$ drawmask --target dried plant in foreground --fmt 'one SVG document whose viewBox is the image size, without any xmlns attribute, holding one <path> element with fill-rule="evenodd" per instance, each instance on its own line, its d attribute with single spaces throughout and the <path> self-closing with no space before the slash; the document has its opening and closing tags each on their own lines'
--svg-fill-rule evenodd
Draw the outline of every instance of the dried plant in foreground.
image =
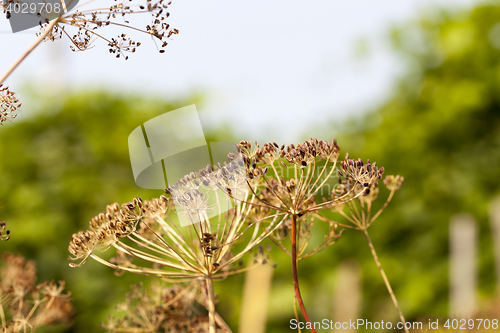
<svg viewBox="0 0 500 333">
<path fill-rule="evenodd" d="M 315 254 L 336 242 L 342 232 L 338 226 L 365 230 L 388 204 L 394 192 L 401 186 L 402 177 L 387 176 L 385 181 L 392 194 L 382 209 L 370 218 L 371 202 L 378 193 L 378 184 L 385 170 L 372 163 L 349 159 L 347 154 L 345 161 L 338 162 L 340 148 L 335 140 L 328 142 L 313 138 L 297 145 L 279 146 L 275 143 L 267 143 L 262 146 L 245 141 L 236 146 L 236 153 L 229 153 L 227 164 L 214 166 L 210 165 L 196 173 L 187 174 L 166 190 L 168 196 L 145 201 L 138 198 L 121 206 L 117 204 L 107 206 L 106 211 L 92 219 L 89 230 L 73 235 L 69 248 L 73 260 L 80 260 L 73 267 L 82 265 L 89 257 L 121 272 L 129 272 L 158 277 L 168 281 L 179 282 L 199 281 L 206 297 L 206 305 L 209 313 L 208 330 L 212 333 L 217 331 L 213 280 L 242 272 L 252 267 L 242 268 L 237 264 L 244 255 L 249 252 L 268 236 L 291 257 L 295 298 L 305 319 L 315 332 L 300 293 L 298 271 L 299 260 Z M 321 215 L 322 211 L 336 210 L 343 213 L 343 207 L 352 207 L 353 214 L 361 218 L 354 227 L 333 222 Z M 326 223 L 327 230 L 322 243 L 308 249 L 315 222 Z M 117 251 L 117 256 L 108 261 L 97 254 L 97 250 L 105 250 L 112 247 Z M 266 263 L 268 259 L 260 245 L 254 264 Z M 181 228 L 174 216 L 188 225 Z M 332 191 L 330 186 L 338 181 L 337 187 Z M 366 209 L 359 213 L 359 203 Z M 290 237 L 290 246 L 284 241 Z"/>
<path fill-rule="evenodd" d="M 256 197 L 260 205 L 257 210 L 256 215 L 283 215 L 286 222 L 273 234 L 273 238 L 279 247 L 291 256 L 295 296 L 306 322 L 311 323 L 301 296 L 298 277 L 298 260 L 317 253 L 329 245 L 335 243 L 341 233 L 336 223 L 328 221 L 329 229 L 322 244 L 307 252 L 312 226 L 320 211 L 344 204 L 355 199 L 363 194 L 351 190 L 338 197 L 326 199 L 323 195 L 324 188 L 328 188 L 331 178 L 338 177 L 337 170 L 337 165 L 340 149 L 335 139 L 329 142 L 313 138 L 297 145 L 292 144 L 287 146 L 274 143 L 267 143 L 260 147 L 256 142 L 254 148 L 249 141 L 241 141 L 240 145 L 245 157 L 245 164 L 250 182 L 259 192 Z M 383 168 L 379 169 L 374 165 L 369 171 L 366 167 L 355 167 L 348 175 L 354 182 L 364 188 L 370 188 L 381 176 L 384 172 Z M 286 249 L 283 240 L 290 236 L 290 252 Z M 317 331 L 312 327 L 313 332 Z"/>
<path fill-rule="evenodd" d="M 119 318 L 110 316 L 107 322 L 103 323 L 102 327 L 110 333 L 131 332 L 164 332 L 179 333 L 183 332 L 202 333 L 209 331 L 209 319 L 204 305 L 205 299 L 199 284 L 193 283 L 187 286 L 176 285 L 168 286 L 164 281 L 156 280 L 146 289 L 142 283 L 131 287 L 132 291 L 126 295 L 126 301 L 117 305 L 116 310 L 124 314 Z M 215 332 L 232 332 L 217 314 L 216 320 L 221 328 Z"/>
<path fill-rule="evenodd" d="M 9 90 L 9 87 L 3 87 L 3 84 L 0 84 L 0 125 L 2 125 L 8 120 L 12 122 L 11 118 L 12 119 L 16 118 L 22 104 L 16 96 L 14 92 Z"/>
<path fill-rule="evenodd" d="M 191 173 L 167 189 L 170 197 L 164 196 L 147 201 L 138 198 L 121 206 L 115 204 L 107 206 L 106 211 L 93 218 L 87 231 L 74 234 L 69 246 L 72 260 L 80 260 L 80 264 L 70 264 L 74 267 L 82 265 L 89 257 L 120 272 L 128 272 L 159 277 L 167 281 L 184 282 L 196 279 L 206 284 L 210 332 L 216 332 L 213 279 L 222 279 L 229 275 L 241 273 L 253 266 L 241 268 L 240 259 L 279 227 L 284 218 L 277 215 L 273 218 L 266 217 L 265 227 L 258 219 L 249 219 L 256 196 L 248 189 L 246 174 L 241 161 L 231 154 L 228 163 L 214 167 L 210 165 L 196 173 Z M 105 250 L 111 247 L 117 251 L 117 256 L 108 262 L 97 254 L 98 249 Z M 182 228 L 174 218 L 174 207 L 180 217 L 192 223 Z M 256 265 L 268 261 L 261 252 L 256 258 Z"/>
<path fill-rule="evenodd" d="M 69 322 L 72 312 L 71 300 L 69 299 L 70 293 L 62 294 L 65 286 L 64 281 L 54 282 L 46 282 L 36 285 L 36 269 L 34 261 L 26 261 L 22 256 L 13 254 L 4 254 L 2 258 L 0 274 L 1 275 L 0 288 L 0 315 L 2 327 L 2 332 L 34 332 L 39 328 L 46 325 Z"/>
<path fill-rule="evenodd" d="M 339 170 L 339 174 L 345 178 L 339 178 L 339 184 L 332 193 L 332 199 L 342 198 L 346 195 L 352 196 L 352 200 L 348 201 L 344 204 L 336 206 L 334 209 L 350 222 L 353 226 L 342 224 L 340 226 L 361 231 L 364 235 L 372 255 L 381 275 L 402 323 L 406 322 L 403 314 L 387 277 L 384 271 L 368 233 L 368 228 L 380 215 L 388 205 L 392 199 L 396 190 L 400 189 L 404 181 L 404 177 L 397 175 L 396 176 L 390 175 L 386 176 L 383 182 L 390 193 L 384 204 L 375 212 L 372 211 L 373 203 L 379 196 L 378 181 L 373 182 L 368 187 L 352 178 L 351 175 L 355 174 L 357 169 L 364 168 L 368 171 L 373 170 L 373 166 L 369 162 L 365 164 L 360 160 L 356 160 L 348 159 L 348 155 L 346 155 L 346 161 L 342 165 L 342 170 Z M 318 216 L 321 220 L 330 221 L 322 216 Z M 404 331 L 408 333 L 406 326 Z"/>
</svg>

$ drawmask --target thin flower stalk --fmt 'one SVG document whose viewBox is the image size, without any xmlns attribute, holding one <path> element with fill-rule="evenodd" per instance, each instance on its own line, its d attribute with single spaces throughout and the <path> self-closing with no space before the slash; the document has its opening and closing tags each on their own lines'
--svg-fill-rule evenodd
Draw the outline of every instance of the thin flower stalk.
<svg viewBox="0 0 500 333">
<path fill-rule="evenodd" d="M 38 36 L 34 43 L 29 47 L 23 53 L 0 77 L 0 86 L 10 75 L 24 60 L 42 41 L 44 41 L 51 32 L 57 22 L 57 19 L 54 19 L 47 24 L 45 28 Z"/>
<path fill-rule="evenodd" d="M 361 187 L 352 180 L 349 176 L 352 172 L 347 165 L 341 172 L 344 173 L 347 178 L 341 181 L 339 185 L 332 194 L 333 197 L 341 196 L 354 189 L 353 193 L 363 193 L 363 195 L 358 197 L 354 200 L 335 208 L 335 210 L 348 220 L 353 225 L 352 229 L 360 230 L 363 234 L 367 243 L 373 258 L 378 268 L 399 317 L 405 328 L 405 332 L 409 332 L 404 323 L 406 323 L 404 316 L 385 272 L 378 257 L 374 246 L 369 236 L 368 229 L 371 225 L 380 215 L 385 209 L 393 198 L 395 191 L 400 189 L 404 181 L 404 177 L 397 175 L 398 176 L 389 175 L 385 177 L 384 184 L 390 192 L 384 204 L 374 213 L 372 211 L 372 204 L 378 198 L 379 192 L 378 184 L 375 182 L 370 188 Z M 359 162 L 350 162 L 349 165 L 361 163 Z M 347 206 L 347 213 L 343 210 Z M 318 217 L 327 220 L 325 217 Z"/>
</svg>

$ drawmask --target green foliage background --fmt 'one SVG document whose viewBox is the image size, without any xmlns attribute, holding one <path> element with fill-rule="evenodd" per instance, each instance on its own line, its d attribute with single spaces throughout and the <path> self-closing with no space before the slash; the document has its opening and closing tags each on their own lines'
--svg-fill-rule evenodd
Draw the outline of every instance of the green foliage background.
<svg viewBox="0 0 500 333">
<path fill-rule="evenodd" d="M 410 23 L 393 31 L 391 35 L 396 50 L 408 65 L 408 74 L 397 83 L 392 98 L 360 119 L 352 119 L 341 127 L 334 124 L 341 147 L 356 157 L 368 158 L 384 166 L 389 174 L 396 173 L 404 175 L 406 179 L 404 186 L 384 214 L 370 229 L 375 244 L 388 273 L 408 320 L 429 316 L 446 316 L 448 311 L 448 232 L 450 217 L 461 212 L 468 212 L 477 219 L 479 227 L 479 259 L 478 294 L 479 298 L 491 296 L 497 287 L 495 283 L 492 239 L 488 216 L 488 203 L 499 192 L 500 166 L 500 8 L 496 6 L 481 6 L 466 12 L 442 12 Z M 367 262 L 361 265 L 364 275 L 365 309 L 376 309 L 376 299 L 383 297 L 380 278 L 374 275 L 374 265 Z M 341 254 L 342 240 L 335 250 L 336 255 Z M 344 245 L 350 245 L 346 236 Z M 323 133 L 334 133 L 325 129 Z"/>
<path fill-rule="evenodd" d="M 470 212 L 479 222 L 480 247 L 478 297 L 490 297 L 495 291 L 494 262 L 490 227 L 488 223 L 488 202 L 499 192 L 500 162 L 500 7 L 481 6 L 471 11 L 433 14 L 394 30 L 391 35 L 396 50 L 407 63 L 408 72 L 397 84 L 390 99 L 364 116 L 351 119 L 341 124 L 317 125 L 316 136 L 323 139 L 337 138 L 342 149 L 353 157 L 369 158 L 386 168 L 386 174 L 403 174 L 407 180 L 389 207 L 370 229 L 373 241 L 406 316 L 410 321 L 425 317 L 445 317 L 448 309 L 448 224 L 451 217 L 460 212 Z M 170 110 L 201 101 L 200 96 L 168 101 L 144 97 L 97 92 L 69 93 L 56 103 L 36 97 L 42 104 L 36 115 L 22 114 L 19 120 L 0 129 L 0 219 L 7 221 L 13 238 L 1 244 L 3 251 L 17 252 L 37 261 L 40 280 L 63 279 L 67 281 L 67 289 L 72 291 L 77 314 L 72 327 L 67 332 L 99 332 L 99 323 L 112 313 L 115 302 L 123 299 L 129 285 L 144 279 L 138 276 L 126 275 L 117 278 L 110 269 L 90 261 L 80 268 L 69 268 L 67 264 L 67 247 L 71 234 L 86 227 L 89 219 L 103 210 L 107 203 L 128 201 L 137 196 L 148 198 L 159 196 L 162 192 L 139 189 L 134 183 L 128 155 L 127 138 L 132 130 L 145 121 Z M 347 259 L 359 262 L 363 278 L 363 319 L 396 321 L 397 317 L 362 235 L 348 230 L 336 245 L 313 257 L 301 261 L 301 281 L 306 303 L 313 318 L 332 318 L 331 308 L 336 266 Z M 293 317 L 291 272 L 287 258 L 283 254 L 274 252 L 273 259 L 277 264 L 269 307 L 268 332 L 288 332 L 288 322 Z M 220 294 L 220 311 L 237 332 L 242 275 L 217 284 L 216 289 Z M 208 141 L 238 141 L 242 139 L 222 124 L 220 129 L 205 128 Z"/>
</svg>

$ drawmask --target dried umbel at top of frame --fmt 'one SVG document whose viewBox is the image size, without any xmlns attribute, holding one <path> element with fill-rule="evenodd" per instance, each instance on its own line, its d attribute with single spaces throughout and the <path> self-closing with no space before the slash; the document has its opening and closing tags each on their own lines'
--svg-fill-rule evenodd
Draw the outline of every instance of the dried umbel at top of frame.
<svg viewBox="0 0 500 333">
<path fill-rule="evenodd" d="M 71 51 L 83 51 L 93 47 L 96 40 L 101 39 L 107 43 L 109 52 L 118 58 L 128 59 L 128 54 L 135 53 L 141 42 L 137 41 L 131 34 L 142 33 L 150 36 L 160 53 L 164 53 L 169 39 L 180 31 L 170 26 L 166 19 L 171 15 L 168 10 L 171 2 L 163 0 L 121 0 L 83 1 L 77 4 L 77 0 L 71 0 L 59 3 L 42 2 L 38 4 L 16 0 L 9 0 L 2 3 L 3 11 L 8 19 L 13 20 L 26 19 L 15 15 L 20 14 L 19 8 L 24 8 L 22 12 L 29 11 L 30 16 L 35 19 L 41 30 L 40 34 L 46 33 L 45 40 L 55 40 L 66 36 L 71 42 Z M 143 20 L 135 20 L 136 13 L 151 17 L 146 24 Z M 121 31 L 113 36 L 107 36 L 105 31 Z M 115 29 L 108 29 L 114 25 Z"/>
</svg>

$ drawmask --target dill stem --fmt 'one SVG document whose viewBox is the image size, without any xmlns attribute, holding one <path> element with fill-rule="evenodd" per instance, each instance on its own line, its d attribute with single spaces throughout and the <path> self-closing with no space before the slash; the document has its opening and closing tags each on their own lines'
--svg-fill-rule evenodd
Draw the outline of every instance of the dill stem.
<svg viewBox="0 0 500 333">
<path fill-rule="evenodd" d="M 367 230 L 364 228 L 360 230 L 362 230 L 374 259 L 389 293 L 393 303 L 399 315 L 399 317 L 404 326 L 405 333 L 410 333 L 406 327 L 406 322 L 402 312 L 398 304 L 398 302 L 383 268 L 380 262 L 374 247 L 368 234 Z"/>
<path fill-rule="evenodd" d="M 0 317 L 2 325 L 2 329 L 6 329 L 6 323 L 4 310 L 2 305 L 0 301 Z"/>
<path fill-rule="evenodd" d="M 55 18 L 57 19 L 52 20 L 41 34 L 33 44 L 14 62 L 0 78 L 0 84 L 2 84 L 5 80 L 17 67 L 34 49 L 38 46 L 51 31 L 58 21 L 59 18 Z"/>
<path fill-rule="evenodd" d="M 206 294 L 207 298 L 207 302 L 209 314 L 209 332 L 212 333 L 216 333 L 215 312 L 215 300 L 213 283 L 211 275 L 207 275 L 205 278 L 206 286 L 207 290 Z"/>
<path fill-rule="evenodd" d="M 317 332 L 314 328 L 314 326 L 309 317 L 305 308 L 301 295 L 300 291 L 298 278 L 297 255 L 297 228 L 296 224 L 298 219 L 294 213 L 292 216 L 292 230 L 291 237 L 292 271 L 293 279 L 295 294 L 300 308 L 303 315 L 306 320 L 311 326 L 312 332 L 317 333 Z"/>
</svg>

